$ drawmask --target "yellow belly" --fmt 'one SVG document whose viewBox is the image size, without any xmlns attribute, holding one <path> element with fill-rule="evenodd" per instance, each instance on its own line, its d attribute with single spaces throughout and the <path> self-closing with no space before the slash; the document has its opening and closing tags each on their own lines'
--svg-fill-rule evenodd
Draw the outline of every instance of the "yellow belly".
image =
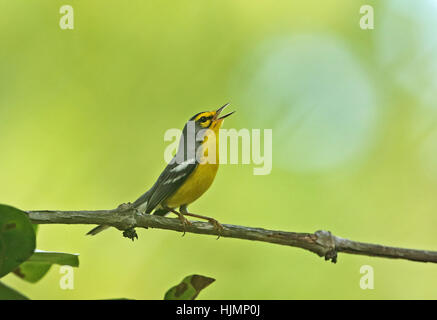
<svg viewBox="0 0 437 320">
<path fill-rule="evenodd" d="M 197 168 L 194 171 L 187 179 L 181 187 L 177 190 L 175 194 L 166 199 L 164 204 L 171 208 L 176 208 L 182 205 L 187 205 L 193 202 L 199 198 L 202 194 L 206 192 L 213 182 L 217 172 L 218 168 L 218 163 L 214 164 L 204 163 L 206 164 L 199 164 Z"/>
</svg>

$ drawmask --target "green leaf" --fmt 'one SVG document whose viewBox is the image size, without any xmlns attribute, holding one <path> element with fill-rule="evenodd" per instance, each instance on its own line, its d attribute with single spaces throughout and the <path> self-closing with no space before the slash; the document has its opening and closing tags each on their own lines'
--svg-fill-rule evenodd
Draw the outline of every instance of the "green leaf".
<svg viewBox="0 0 437 320">
<path fill-rule="evenodd" d="M 17 268 L 20 264 L 28 259 L 33 253 L 35 249 L 35 232 L 27 216 L 27 214 L 15 208 L 4 205 L 0 205 L 0 278 Z"/>
<path fill-rule="evenodd" d="M 14 274 L 21 278 L 22 279 L 31 283 L 35 283 L 44 277 L 45 275 L 50 269 L 52 265 L 47 263 L 31 262 L 23 262 L 18 268 L 14 270 Z"/>
<path fill-rule="evenodd" d="M 54 252 L 39 250 L 35 250 L 34 254 L 29 258 L 28 262 L 43 263 L 55 264 L 62 265 L 68 265 L 74 267 L 79 267 L 79 254 L 72 254 L 68 253 Z"/>
<path fill-rule="evenodd" d="M 0 282 L 0 300 L 28 300 L 28 298 L 15 290 L 11 288 Z"/>
<path fill-rule="evenodd" d="M 205 288 L 215 281 L 215 279 L 207 277 L 200 275 L 191 275 L 184 278 L 182 282 L 168 290 L 165 295 L 164 300 L 193 300 L 197 297 L 201 290 Z"/>
<path fill-rule="evenodd" d="M 29 282 L 34 283 L 42 279 L 49 270 L 53 264 L 64 265 L 69 265 L 75 267 L 79 267 L 79 260 L 77 254 L 62 253 L 56 252 L 51 252 L 39 250 L 35 250 L 34 254 L 25 262 L 21 264 L 18 268 L 14 270 L 14 274 L 23 279 Z"/>
</svg>

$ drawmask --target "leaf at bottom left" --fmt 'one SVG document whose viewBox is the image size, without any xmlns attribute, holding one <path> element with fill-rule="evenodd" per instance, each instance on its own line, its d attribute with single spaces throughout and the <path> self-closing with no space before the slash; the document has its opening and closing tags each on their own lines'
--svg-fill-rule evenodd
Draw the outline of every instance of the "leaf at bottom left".
<svg viewBox="0 0 437 320">
<path fill-rule="evenodd" d="M 0 300 L 29 300 L 28 298 L 17 291 L 11 288 L 4 284 L 5 283 L 0 282 Z"/>
</svg>

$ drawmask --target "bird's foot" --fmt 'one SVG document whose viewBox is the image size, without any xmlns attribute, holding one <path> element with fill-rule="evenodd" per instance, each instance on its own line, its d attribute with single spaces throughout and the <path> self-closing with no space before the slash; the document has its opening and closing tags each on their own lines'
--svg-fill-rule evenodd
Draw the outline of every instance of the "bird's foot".
<svg viewBox="0 0 437 320">
<path fill-rule="evenodd" d="M 181 214 L 178 216 L 183 226 L 183 232 L 182 236 L 184 236 L 186 232 L 186 228 L 187 226 L 191 226 L 192 224 L 188 219 Z"/>
<path fill-rule="evenodd" d="M 208 218 L 208 222 L 213 225 L 214 229 L 216 230 L 218 235 L 217 240 L 220 238 L 223 233 L 224 229 L 224 228 L 221 223 L 220 223 L 216 220 L 212 218 Z"/>
<path fill-rule="evenodd" d="M 188 212 L 186 206 L 181 206 L 181 213 L 185 215 L 189 216 L 206 220 L 211 224 L 212 224 L 218 235 L 217 239 L 219 239 L 223 233 L 225 229 L 224 228 L 218 221 L 213 218 Z"/>
</svg>

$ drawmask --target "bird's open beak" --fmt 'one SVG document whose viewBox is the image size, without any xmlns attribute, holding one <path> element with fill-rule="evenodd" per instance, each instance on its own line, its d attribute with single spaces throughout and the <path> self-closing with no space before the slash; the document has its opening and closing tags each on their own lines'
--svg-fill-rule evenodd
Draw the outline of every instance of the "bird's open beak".
<svg viewBox="0 0 437 320">
<path fill-rule="evenodd" d="M 215 114 L 213 118 L 214 122 L 216 120 L 221 120 L 233 114 L 235 111 L 228 113 L 219 118 L 218 117 L 223 109 L 224 109 L 230 104 L 228 103 L 227 103 L 221 107 L 218 109 L 217 109 Z"/>
</svg>

